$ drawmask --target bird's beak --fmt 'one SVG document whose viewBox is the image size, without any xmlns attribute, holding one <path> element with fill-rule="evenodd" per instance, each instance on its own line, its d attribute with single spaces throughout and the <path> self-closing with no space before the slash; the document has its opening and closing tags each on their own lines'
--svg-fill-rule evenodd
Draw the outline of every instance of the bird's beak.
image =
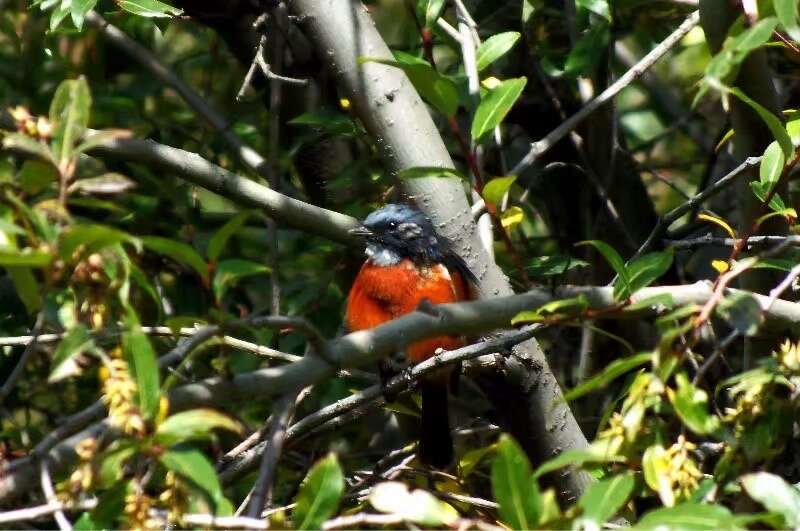
<svg viewBox="0 0 800 531">
<path fill-rule="evenodd" d="M 356 236 L 367 237 L 372 235 L 372 231 L 371 231 L 363 225 L 359 225 L 359 226 L 352 228 L 348 230 L 349 234 Z"/>
</svg>

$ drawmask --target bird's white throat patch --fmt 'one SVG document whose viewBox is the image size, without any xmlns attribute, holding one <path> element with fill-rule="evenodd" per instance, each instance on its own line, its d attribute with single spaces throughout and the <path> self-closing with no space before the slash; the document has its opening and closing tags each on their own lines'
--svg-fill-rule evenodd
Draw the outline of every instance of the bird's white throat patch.
<svg viewBox="0 0 800 531">
<path fill-rule="evenodd" d="M 396 265 L 402 260 L 401 256 L 388 248 L 382 247 L 378 247 L 374 245 L 367 245 L 365 252 L 371 262 L 378 266 L 384 267 Z"/>
</svg>

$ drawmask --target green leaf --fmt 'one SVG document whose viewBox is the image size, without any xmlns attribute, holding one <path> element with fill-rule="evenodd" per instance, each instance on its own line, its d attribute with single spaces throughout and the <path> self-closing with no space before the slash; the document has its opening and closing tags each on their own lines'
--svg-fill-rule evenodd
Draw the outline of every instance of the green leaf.
<svg viewBox="0 0 800 531">
<path fill-rule="evenodd" d="M 583 511 L 582 519 L 586 519 L 601 525 L 616 514 L 627 501 L 633 492 L 636 483 L 633 472 L 627 471 L 606 479 L 593 483 L 587 488 L 578 501 L 578 505 Z"/>
<path fill-rule="evenodd" d="M 213 429 L 225 429 L 237 433 L 241 433 L 242 429 L 241 425 L 226 415 L 211 409 L 194 409 L 188 411 L 180 412 L 170 416 L 158 426 L 155 435 L 155 441 L 164 446 L 172 446 L 190 440 L 207 439 L 211 438 Z"/>
<path fill-rule="evenodd" d="M 109 172 L 96 177 L 80 179 L 73 182 L 68 189 L 69 193 L 78 192 L 86 194 L 107 195 L 115 195 L 124 193 L 134 188 L 136 183 L 124 175 L 119 173 Z"/>
<path fill-rule="evenodd" d="M 652 360 L 652 354 L 648 352 L 644 352 L 628 357 L 614 360 L 605 366 L 602 371 L 588 379 L 565 394 L 564 401 L 572 401 L 586 394 L 605 387 L 611 382 L 622 375 Z"/>
<path fill-rule="evenodd" d="M 42 304 L 42 299 L 38 282 L 30 267 L 5 266 L 7 275 L 11 278 L 18 296 L 25 306 L 28 314 L 33 314 L 41 308 Z"/>
<path fill-rule="evenodd" d="M 239 230 L 253 213 L 252 211 L 243 211 L 238 214 L 226 222 L 212 237 L 209 242 L 206 254 L 209 260 L 213 262 L 217 260 L 228 242 L 233 235 L 239 231 Z"/>
<path fill-rule="evenodd" d="M 768 194 L 778 181 L 782 174 L 786 159 L 780 145 L 774 140 L 766 149 L 761 160 L 759 170 L 760 181 L 763 186 L 761 190 Z"/>
<path fill-rule="evenodd" d="M 481 195 L 488 204 L 497 205 L 501 202 L 503 198 L 517 178 L 516 176 L 506 176 L 504 177 L 498 177 L 490 180 L 483 188 Z"/>
<path fill-rule="evenodd" d="M 757 113 L 765 123 L 780 146 L 786 160 L 792 158 L 794 151 L 792 141 L 781 120 L 757 102 L 749 97 L 737 87 L 725 89 L 730 92 L 757 112 Z"/>
<path fill-rule="evenodd" d="M 503 81 L 484 95 L 475 112 L 471 129 L 472 139 L 477 140 L 500 124 L 524 90 L 527 80 L 524 76 Z"/>
<path fill-rule="evenodd" d="M 445 0 L 418 0 L 416 7 L 417 19 L 427 28 L 433 28 L 441 14 L 445 6 Z"/>
<path fill-rule="evenodd" d="M 102 144 L 121 138 L 128 138 L 132 136 L 131 130 L 121 129 L 105 129 L 98 131 L 88 133 L 83 137 L 83 141 L 73 150 L 75 154 L 86 152 Z"/>
<path fill-rule="evenodd" d="M 650 253 L 644 255 L 630 262 L 626 267 L 629 278 L 629 288 L 630 292 L 626 294 L 625 298 L 650 285 L 668 271 L 672 264 L 674 251 L 671 248 L 665 251 Z M 620 285 L 619 289 L 620 293 L 625 288 Z M 618 289 L 615 282 L 615 290 Z"/>
<path fill-rule="evenodd" d="M 73 23 L 78 30 L 82 30 L 84 19 L 86 14 L 95 7 L 97 0 L 71 0 L 70 12 Z"/>
<path fill-rule="evenodd" d="M 228 288 L 233 284 L 246 277 L 268 273 L 270 272 L 270 268 L 265 265 L 246 260 L 238 259 L 221 260 L 217 265 L 213 281 L 213 289 L 215 296 L 218 301 L 222 299 Z"/>
<path fill-rule="evenodd" d="M 744 292 L 735 292 L 725 296 L 721 302 L 716 306 L 716 313 L 734 328 L 744 335 L 749 336 L 755 335 L 764 319 L 760 305 L 757 299 L 751 294 Z"/>
<path fill-rule="evenodd" d="M 565 255 L 554 255 L 552 256 L 541 256 L 532 258 L 530 264 L 527 269 L 530 275 L 536 277 L 556 276 L 561 275 L 572 269 L 580 267 L 586 267 L 590 264 L 588 262 Z"/>
<path fill-rule="evenodd" d="M 519 313 L 512 318 L 511 323 L 513 325 L 525 322 L 536 322 L 558 315 L 577 315 L 588 307 L 589 303 L 584 294 L 582 294 L 576 297 L 566 299 L 562 299 L 549 302 L 532 311 L 524 311 Z"/>
<path fill-rule="evenodd" d="M 396 176 L 400 179 L 436 178 L 457 178 L 466 181 L 466 177 L 461 173 L 455 169 L 442 167 L 413 167 L 399 170 Z"/>
<path fill-rule="evenodd" d="M 661 294 L 655 295 L 639 300 L 627 306 L 622 310 L 625 312 L 636 312 L 642 310 L 653 308 L 666 309 L 671 309 L 674 305 L 674 301 L 672 295 L 669 293 L 663 293 Z"/>
<path fill-rule="evenodd" d="M 159 460 L 166 468 L 189 480 L 202 490 L 212 502 L 218 515 L 221 508 L 229 505 L 223 494 L 222 488 L 213 465 L 200 450 L 189 447 L 172 447 L 159 456 Z"/>
<path fill-rule="evenodd" d="M 20 186 L 24 192 L 30 195 L 36 195 L 58 180 L 59 176 L 58 172 L 52 164 L 37 160 L 26 160 L 23 164 L 18 176 Z"/>
<path fill-rule="evenodd" d="M 49 24 L 49 29 L 51 32 L 56 30 L 61 23 L 66 17 L 70 12 L 69 5 L 64 3 L 56 7 L 51 13 Z"/>
<path fill-rule="evenodd" d="M 351 137 L 359 134 L 359 128 L 348 114 L 325 108 L 307 112 L 292 119 L 288 123 L 292 125 L 304 125 L 309 126 L 317 132 L 332 136 L 344 136 Z"/>
<path fill-rule="evenodd" d="M 697 434 L 704 435 L 714 433 L 720 426 L 719 418 L 708 413 L 708 396 L 706 392 L 692 384 L 684 373 L 678 373 L 676 377 L 677 391 L 668 390 L 668 396 L 676 412 L 685 426 Z"/>
<path fill-rule="evenodd" d="M 5 267 L 14 266 L 23 267 L 42 268 L 47 266 L 52 262 L 53 258 L 52 254 L 48 252 L 31 249 L 29 248 L 20 250 L 13 247 L 4 246 L 0 246 L 0 266 Z"/>
<path fill-rule="evenodd" d="M 602 463 L 625 462 L 624 457 L 617 455 L 610 450 L 609 446 L 610 440 L 597 440 L 585 448 L 575 448 L 562 452 L 557 456 L 542 464 L 533 474 L 536 479 L 544 475 L 568 466 L 581 466 L 587 463 Z"/>
<path fill-rule="evenodd" d="M 79 373 L 80 369 L 76 363 L 76 358 L 81 354 L 94 347 L 94 342 L 88 330 L 85 325 L 81 324 L 67 331 L 59 343 L 55 351 L 51 365 L 51 371 L 47 381 L 50 383 L 56 382 Z"/>
<path fill-rule="evenodd" d="M 599 62 L 607 47 L 610 36 L 609 25 L 605 22 L 594 24 L 576 43 L 567 57 L 564 67 L 564 72 L 568 74 L 575 75 L 588 74 Z"/>
<path fill-rule="evenodd" d="M 117 5 L 122 9 L 135 15 L 152 18 L 163 18 L 181 15 L 183 11 L 166 3 L 156 0 L 117 0 Z"/>
<path fill-rule="evenodd" d="M 479 72 L 487 68 L 495 61 L 504 55 L 513 48 L 521 36 L 519 32 L 511 31 L 497 34 L 490 37 L 479 46 L 476 53 L 476 65 Z"/>
<path fill-rule="evenodd" d="M 319 529 L 322 523 L 335 513 L 345 488 L 344 476 L 335 454 L 329 453 L 326 457 L 318 461 L 311 469 L 303 481 L 295 500 L 296 504 L 293 514 L 293 519 L 296 529 Z"/>
<path fill-rule="evenodd" d="M 454 116 L 458 108 L 459 100 L 459 94 L 455 82 L 441 74 L 425 61 L 413 55 L 399 51 L 394 51 L 395 60 L 389 60 L 380 58 L 358 57 L 358 63 L 374 62 L 400 68 L 404 71 L 422 98 L 426 100 L 441 113 L 449 117 Z"/>
<path fill-rule="evenodd" d="M 122 231 L 105 225 L 84 224 L 70 226 L 61 236 L 59 246 L 59 254 L 65 261 L 89 255 L 116 244 L 131 243 L 136 247 L 140 247 L 140 240 Z M 73 257 L 80 247 L 80 256 Z"/>
<path fill-rule="evenodd" d="M 154 236 L 144 236 L 141 240 L 145 248 L 157 253 L 162 254 L 177 262 L 191 267 L 203 280 L 208 279 L 208 266 L 201 256 L 188 244 L 172 239 Z"/>
<path fill-rule="evenodd" d="M 130 481 L 123 481 L 117 483 L 107 490 L 99 495 L 97 505 L 92 511 L 84 513 L 75 523 L 74 529 L 78 530 L 93 531 L 101 529 L 114 529 L 118 527 L 115 524 L 123 513 L 125 505 L 125 499 L 130 485 Z"/>
<path fill-rule="evenodd" d="M 795 42 L 800 42 L 800 25 L 798 25 L 798 4 L 797 0 L 774 0 L 773 3 L 777 17 L 786 32 Z"/>
<path fill-rule="evenodd" d="M 54 126 L 53 131 L 52 144 L 55 158 L 61 165 L 73 157 L 73 148 L 88 127 L 91 104 L 91 96 L 88 85 L 84 77 L 79 77 L 78 79 L 63 81 L 56 90 L 50 108 L 49 117 Z"/>
<path fill-rule="evenodd" d="M 723 530 L 740 529 L 735 523 L 732 515 L 728 509 L 720 505 L 699 503 L 685 503 L 674 507 L 656 509 L 645 514 L 637 524 L 637 529 L 647 530 L 652 529 L 711 530 Z"/>
<path fill-rule="evenodd" d="M 576 0 L 575 6 L 590 11 L 602 17 L 610 22 L 611 20 L 611 16 L 608 1 L 606 0 Z"/>
<path fill-rule="evenodd" d="M 158 411 L 160 395 L 159 390 L 159 372 L 156 355 L 150 343 L 149 339 L 142 330 L 135 314 L 130 310 L 125 320 L 125 326 L 128 330 L 122 334 L 122 344 L 125 357 L 137 386 L 139 407 L 145 419 L 152 419 Z"/>
<path fill-rule="evenodd" d="M 795 528 L 800 527 L 800 491 L 779 476 L 765 472 L 760 472 L 745 475 L 741 479 L 742 485 L 749 496 L 754 500 L 762 504 L 769 512 L 781 514 L 786 523 L 780 527 Z"/>
<path fill-rule="evenodd" d="M 492 490 L 495 499 L 499 505 L 498 511 L 502 521 L 513 529 L 533 529 L 539 521 L 541 503 L 539 489 L 535 480 L 532 476 L 530 464 L 527 457 L 515 441 L 507 435 L 502 434 L 497 444 L 497 453 L 492 464 L 491 478 Z"/>
<path fill-rule="evenodd" d="M 765 185 L 759 181 L 751 181 L 749 184 L 755 196 L 762 202 L 766 199 L 768 192 Z M 776 193 L 771 197 L 769 205 L 770 209 L 775 212 L 780 212 L 786 208 L 785 204 L 780 196 Z"/>
<path fill-rule="evenodd" d="M 614 291 L 616 299 L 625 298 L 631 294 L 631 285 L 629 273 L 624 261 L 617 251 L 604 242 L 597 240 L 587 240 L 576 243 L 577 246 L 589 245 L 595 248 L 605 259 L 619 277 L 620 289 L 617 289 L 616 282 Z"/>
<path fill-rule="evenodd" d="M 412 522 L 427 527 L 450 526 L 459 519 L 459 514 L 452 506 L 436 498 L 432 493 L 419 489 L 410 491 L 408 486 L 400 482 L 381 482 L 370 490 L 369 503 L 377 510 L 383 513 L 396 515 L 405 521 Z"/>
<path fill-rule="evenodd" d="M 55 167 L 57 164 L 53 153 L 48 145 L 41 141 L 20 133 L 11 133 L 3 135 L 2 148 L 8 150 L 18 151 L 28 155 L 37 157 L 51 164 Z"/>
<path fill-rule="evenodd" d="M 123 476 L 125 471 L 124 467 L 127 460 L 137 453 L 139 449 L 137 444 L 130 440 L 123 439 L 115 441 L 107 450 L 103 452 L 99 458 L 98 477 L 100 487 L 103 488 L 109 487 L 117 482 Z"/>
</svg>

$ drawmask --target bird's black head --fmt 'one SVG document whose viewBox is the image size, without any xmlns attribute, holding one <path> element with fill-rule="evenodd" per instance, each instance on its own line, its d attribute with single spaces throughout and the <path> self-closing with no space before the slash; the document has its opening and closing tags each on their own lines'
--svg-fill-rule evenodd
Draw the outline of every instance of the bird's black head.
<svg viewBox="0 0 800 531">
<path fill-rule="evenodd" d="M 367 246 L 366 254 L 379 265 L 392 265 L 407 257 L 418 264 L 429 264 L 442 262 L 444 250 L 442 243 L 436 234 L 431 220 L 420 211 L 406 205 L 398 204 L 389 204 L 371 213 L 364 221 L 363 225 L 352 232 L 366 237 Z"/>
</svg>

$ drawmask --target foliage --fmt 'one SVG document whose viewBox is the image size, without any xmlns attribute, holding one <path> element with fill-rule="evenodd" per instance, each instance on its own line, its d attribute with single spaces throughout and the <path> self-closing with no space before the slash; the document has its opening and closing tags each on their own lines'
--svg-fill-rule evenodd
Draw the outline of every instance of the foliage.
<svg viewBox="0 0 800 531">
<path fill-rule="evenodd" d="M 796 278 L 797 253 L 789 244 L 767 249 L 743 242 L 758 232 L 781 236 L 798 232 L 794 180 L 800 142 L 797 96 L 787 88 L 780 105 L 752 87 L 753 63 L 792 88 L 800 37 L 797 1 L 761 0 L 756 13 L 736 6 L 731 26 L 712 54 L 702 32 L 694 29 L 650 71 L 538 159 L 533 167 L 512 175 L 514 163 L 627 69 L 624 50 L 643 57 L 690 13 L 683 2 L 575 0 L 570 13 L 539 0 L 516 2 L 465 1 L 476 26 L 451 1 L 369 2 L 370 11 L 393 50 L 393 58 L 361 56 L 358 64 L 402 70 L 429 109 L 457 168 L 420 166 L 396 171 L 398 180 L 459 179 L 494 232 L 494 256 L 518 287 L 552 295 L 545 303 L 517 314 L 508 327 L 532 322 L 590 444 L 543 459 L 510 433 L 523 411 L 489 411 L 492 400 L 464 384 L 458 402 L 457 461 L 451 474 L 428 470 L 412 458 L 415 437 L 400 428 L 419 414 L 412 392 L 376 411 L 365 408 L 294 435 L 303 419 L 375 383 L 361 371 L 319 383 L 298 403 L 263 516 L 273 528 L 317 529 L 328 526 L 567 528 L 594 529 L 626 521 L 640 528 L 725 529 L 800 527 L 797 450 L 800 343 L 771 311 Z M 338 334 L 347 289 L 363 257 L 244 204 L 236 204 L 141 157 L 115 157 L 107 146 L 135 138 L 177 148 L 259 183 L 267 172 L 275 192 L 360 218 L 392 194 L 374 131 L 322 70 L 329 59 L 321 49 L 311 64 L 291 45 L 268 60 L 315 83 L 313 97 L 281 81 L 255 79 L 243 99 L 236 97 L 249 65 L 252 42 L 233 21 L 256 19 L 247 2 L 230 2 L 230 13 L 183 1 L 19 0 L 0 4 L 0 141 L 0 373 L 23 369 L 2 393 L 0 466 L 81 432 L 95 416 L 66 434 L 55 431 L 101 399 L 105 432 L 72 440 L 76 459 L 53 471 L 56 491 L 76 529 L 203 526 L 190 516 L 229 517 L 247 498 L 257 476 L 234 469 L 250 451 L 237 446 L 268 423 L 278 400 L 241 402 L 237 396 L 207 396 L 189 384 L 206 380 L 225 392 L 230 381 L 256 388 L 315 347 L 301 327 L 255 327 L 250 317 L 276 312 L 306 319 L 326 338 Z M 105 39 L 94 20 L 96 9 L 224 113 L 230 125 L 212 127 L 151 71 Z M 760 156 L 758 172 L 744 173 L 735 195 L 711 204 L 698 195 L 745 156 Z M 608 286 L 610 302 L 599 308 L 594 291 L 560 297 L 558 285 Z M 574 498 L 560 496 L 559 479 L 582 472 L 593 480 Z M 241 161 L 231 136 L 269 158 L 265 172 Z M 665 244 L 694 234 L 733 239 L 722 247 Z M 13 509 L 45 502 L 38 489 L 16 493 Z M 683 216 L 662 227 L 658 217 L 681 205 Z M 464 64 L 464 38 L 476 34 L 471 64 Z M 27 349 L 12 338 L 41 334 L 39 344 Z M 548 426 L 557 431 L 560 420 L 543 410 Z M 699 303 L 685 294 L 712 293 Z"/>
</svg>

